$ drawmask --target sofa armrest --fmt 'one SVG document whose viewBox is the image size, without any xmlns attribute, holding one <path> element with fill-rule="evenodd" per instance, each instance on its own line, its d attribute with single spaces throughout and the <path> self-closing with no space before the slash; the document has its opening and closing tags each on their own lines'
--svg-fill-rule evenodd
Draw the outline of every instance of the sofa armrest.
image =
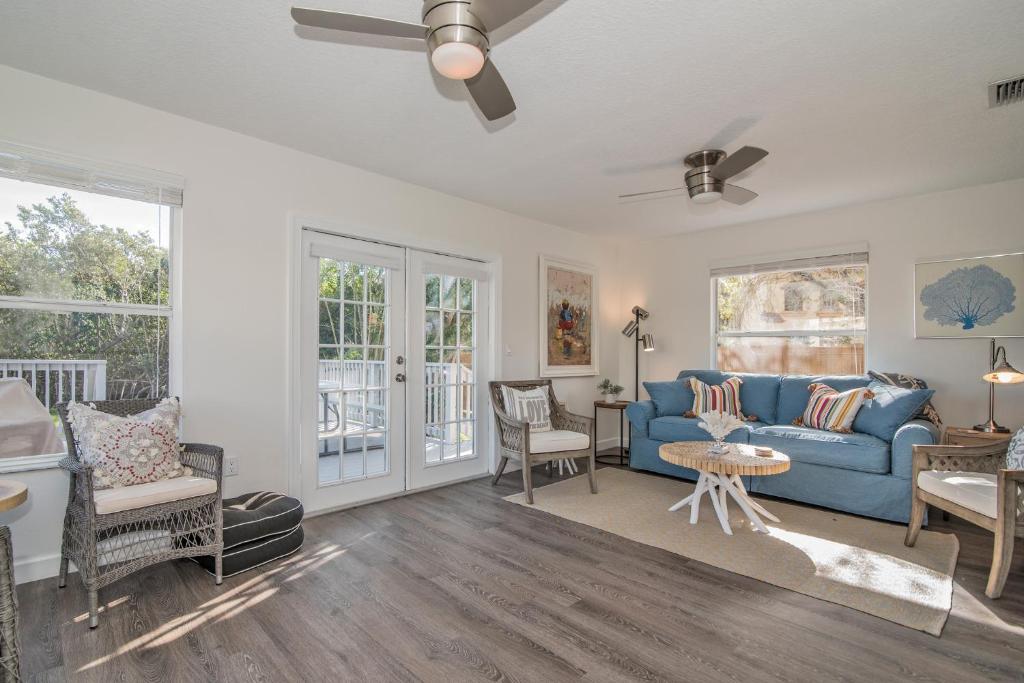
<svg viewBox="0 0 1024 683">
<path fill-rule="evenodd" d="M 911 420 L 900 427 L 895 434 L 891 446 L 891 474 L 900 478 L 910 479 L 912 475 L 913 459 L 914 445 L 933 445 L 939 443 L 939 430 L 932 422 L 925 420 Z"/>
<path fill-rule="evenodd" d="M 626 413 L 632 425 L 637 431 L 640 436 L 649 437 L 648 426 L 649 421 L 655 418 L 656 414 L 654 402 L 650 400 L 631 402 L 626 408 Z"/>
</svg>

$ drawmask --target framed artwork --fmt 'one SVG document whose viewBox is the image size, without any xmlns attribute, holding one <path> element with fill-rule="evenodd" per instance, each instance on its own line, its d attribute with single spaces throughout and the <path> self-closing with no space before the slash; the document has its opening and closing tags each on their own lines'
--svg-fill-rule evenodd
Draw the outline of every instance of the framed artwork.
<svg viewBox="0 0 1024 683">
<path fill-rule="evenodd" d="M 540 377 L 590 376 L 598 374 L 598 277 L 596 269 L 590 266 L 541 255 L 539 275 L 540 309 Z"/>
<path fill-rule="evenodd" d="M 915 337 L 920 338 L 967 338 L 1024 337 L 1024 253 L 1001 255 L 919 263 L 915 265 Z"/>
</svg>

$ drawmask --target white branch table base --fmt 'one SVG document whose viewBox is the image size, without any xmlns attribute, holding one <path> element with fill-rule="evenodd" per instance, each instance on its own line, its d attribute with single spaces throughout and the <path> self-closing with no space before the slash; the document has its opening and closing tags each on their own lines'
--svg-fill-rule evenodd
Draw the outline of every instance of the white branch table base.
<svg viewBox="0 0 1024 683">
<path fill-rule="evenodd" d="M 746 444 L 728 444 L 729 452 L 719 455 L 708 453 L 709 441 L 666 443 L 659 448 L 659 458 L 673 464 L 694 469 L 700 473 L 694 493 L 668 508 L 672 513 L 689 505 L 691 525 L 698 522 L 700 501 L 706 493 L 709 497 L 723 531 L 732 536 L 732 531 L 728 518 L 727 500 L 731 497 L 758 531 L 768 533 L 762 517 L 774 522 L 781 521 L 749 496 L 741 479 L 743 475 L 763 476 L 777 474 L 787 471 L 790 467 L 789 457 L 774 450 L 771 456 L 760 456 L 755 454 L 754 447 Z"/>
</svg>

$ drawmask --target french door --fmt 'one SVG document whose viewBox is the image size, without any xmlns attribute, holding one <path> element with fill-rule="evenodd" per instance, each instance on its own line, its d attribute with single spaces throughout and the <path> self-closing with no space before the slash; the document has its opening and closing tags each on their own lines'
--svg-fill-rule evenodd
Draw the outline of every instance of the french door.
<svg viewBox="0 0 1024 683">
<path fill-rule="evenodd" d="M 429 487 L 487 473 L 490 449 L 486 379 L 489 375 L 489 274 L 484 266 L 465 260 L 410 250 L 409 259 L 409 323 L 410 327 L 408 401 L 410 405 L 409 429 L 410 489 Z"/>
<path fill-rule="evenodd" d="M 486 416 L 486 391 L 480 387 L 487 374 L 489 275 L 480 264 L 401 248 L 304 230 L 302 240 L 301 294 L 300 421 L 301 495 L 310 512 L 351 505 L 487 473 L 490 450 Z"/>
</svg>

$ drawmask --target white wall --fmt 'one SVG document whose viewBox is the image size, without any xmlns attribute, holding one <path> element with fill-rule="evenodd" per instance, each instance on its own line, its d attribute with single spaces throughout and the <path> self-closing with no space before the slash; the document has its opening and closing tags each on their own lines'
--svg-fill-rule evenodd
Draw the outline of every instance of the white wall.
<svg viewBox="0 0 1024 683">
<path fill-rule="evenodd" d="M 869 244 L 867 368 L 903 372 L 922 377 L 937 391 L 934 402 L 947 425 L 970 426 L 987 418 L 987 385 L 979 378 L 988 369 L 988 339 L 954 340 L 915 339 L 913 327 L 914 262 L 952 257 L 1024 251 L 1024 179 L 753 223 L 647 242 L 632 248 L 621 269 L 630 273 L 623 281 L 623 304 L 639 303 L 651 311 L 649 326 L 656 336 L 658 351 L 642 355 L 642 379 L 673 379 L 680 369 L 709 367 L 711 330 L 710 266 L 728 259 L 773 260 L 776 255 L 865 241 Z M 997 422 L 1016 429 L 1024 420 L 1024 384 L 997 388 Z M 1024 368 L 1024 339 L 1003 339 L 1011 363 Z M 622 373 L 631 377 L 632 353 L 621 356 Z M 1024 307 L 1024 291 L 1016 303 Z"/>
<path fill-rule="evenodd" d="M 615 250 L 606 242 L 121 100 L 0 66 L 0 92 L 7 93 L 0 122 L 0 138 L 65 153 L 160 170 L 186 177 L 182 262 L 185 281 L 182 292 L 184 437 L 217 444 L 241 459 L 240 476 L 225 479 L 226 494 L 287 487 L 287 364 L 290 213 L 319 216 L 347 227 L 347 231 L 451 252 L 493 255 L 501 261 L 500 348 L 512 350 L 502 358 L 504 378 L 531 378 L 538 374 L 538 255 L 542 252 L 594 264 L 601 270 L 601 374 L 617 376 L 620 310 L 614 279 Z M 15 512 L 0 515 L 0 523 L 11 524 L 20 581 L 55 574 L 67 480 L 59 470 L 12 476 L 30 484 L 30 502 Z M 556 379 L 556 392 L 574 411 L 591 414 L 597 378 Z M 604 420 L 605 435 L 613 434 L 613 420 Z"/>
</svg>

